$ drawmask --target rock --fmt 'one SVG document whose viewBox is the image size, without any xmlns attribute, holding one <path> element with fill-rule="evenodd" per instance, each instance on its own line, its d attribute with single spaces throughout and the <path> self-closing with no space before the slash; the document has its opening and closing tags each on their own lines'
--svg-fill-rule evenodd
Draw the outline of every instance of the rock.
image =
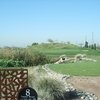
<svg viewBox="0 0 100 100">
<path fill-rule="evenodd" d="M 100 99 L 99 99 L 93 94 L 86 92 L 78 90 L 75 89 L 72 85 L 67 83 L 66 81 L 70 76 L 71 75 L 66 75 L 60 74 L 55 72 L 50 69 L 49 68 L 47 64 L 46 65 L 41 67 L 47 72 L 48 76 L 49 77 L 60 81 L 64 84 L 66 92 L 65 95 L 66 98 L 65 100 L 100 100 Z M 67 96 L 66 95 L 67 94 L 69 94 L 69 97 Z"/>
<path fill-rule="evenodd" d="M 73 57 L 67 57 L 66 55 L 62 55 L 60 56 L 58 61 L 53 64 L 55 64 L 68 63 L 74 63 L 78 61 L 84 61 L 82 60 L 87 61 L 91 61 L 96 62 L 96 60 L 89 58 L 87 58 L 86 54 L 78 54 Z"/>
</svg>

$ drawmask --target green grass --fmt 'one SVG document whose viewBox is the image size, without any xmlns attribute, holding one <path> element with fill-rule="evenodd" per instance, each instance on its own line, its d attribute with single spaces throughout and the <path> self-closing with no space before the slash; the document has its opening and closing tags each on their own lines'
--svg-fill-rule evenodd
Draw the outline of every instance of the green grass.
<svg viewBox="0 0 100 100">
<path fill-rule="evenodd" d="M 100 62 L 79 62 L 77 63 L 60 64 L 53 64 L 49 65 L 50 69 L 51 69 L 59 73 L 72 75 L 77 76 L 100 76 Z"/>
<path fill-rule="evenodd" d="M 79 49 L 73 50 L 75 49 L 67 49 L 69 50 L 65 49 L 50 49 L 52 50 L 48 50 L 44 51 L 45 54 L 50 55 L 56 55 L 54 56 L 66 54 L 67 55 L 74 55 L 81 52 L 80 51 Z"/>
<path fill-rule="evenodd" d="M 48 56 L 52 56 L 50 57 L 54 56 L 52 57 L 57 57 L 61 55 L 66 54 L 67 56 L 71 56 L 81 53 L 81 54 L 85 54 L 89 55 L 96 56 L 100 55 L 100 50 L 95 50 L 88 48 L 89 49 L 85 48 L 82 48 L 78 46 L 73 44 L 59 43 L 45 43 L 41 44 L 35 45 L 29 47 L 28 49 L 31 49 L 33 51 L 38 51 L 43 53 L 47 55 Z"/>
</svg>

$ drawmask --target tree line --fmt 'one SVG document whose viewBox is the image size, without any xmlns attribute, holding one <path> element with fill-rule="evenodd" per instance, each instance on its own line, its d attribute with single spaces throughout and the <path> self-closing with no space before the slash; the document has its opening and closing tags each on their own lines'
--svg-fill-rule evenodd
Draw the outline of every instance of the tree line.
<svg viewBox="0 0 100 100">
<path fill-rule="evenodd" d="M 89 45 L 88 41 L 85 41 L 84 47 L 86 48 L 90 48 L 96 50 L 97 46 L 96 48 L 96 43 L 94 43 L 90 45 Z"/>
</svg>

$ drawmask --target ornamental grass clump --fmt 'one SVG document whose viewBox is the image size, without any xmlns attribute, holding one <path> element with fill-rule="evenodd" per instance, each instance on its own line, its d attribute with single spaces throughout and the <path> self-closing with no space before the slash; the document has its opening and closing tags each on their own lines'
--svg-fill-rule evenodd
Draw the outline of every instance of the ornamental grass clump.
<svg viewBox="0 0 100 100">
<path fill-rule="evenodd" d="M 59 80 L 51 77 L 49 76 L 48 75 L 45 71 L 41 66 L 39 68 L 39 66 L 37 67 L 32 68 L 34 67 L 32 67 L 28 68 L 28 72 L 29 72 L 28 76 L 29 80 L 28 79 L 29 85 L 30 87 L 34 88 L 37 92 L 38 96 L 38 100 L 66 100 L 66 97 L 67 97 L 68 99 L 69 95 L 68 92 L 67 94 L 65 88 L 65 86 L 62 81 Z M 65 92 L 66 93 L 66 95 L 65 97 Z"/>
<path fill-rule="evenodd" d="M 41 79 L 38 83 L 37 88 L 38 88 L 39 96 L 41 99 L 39 100 L 65 100 L 64 97 L 64 91 L 65 91 L 64 87 L 61 82 L 58 81 L 50 78 L 43 78 L 45 79 Z"/>
</svg>

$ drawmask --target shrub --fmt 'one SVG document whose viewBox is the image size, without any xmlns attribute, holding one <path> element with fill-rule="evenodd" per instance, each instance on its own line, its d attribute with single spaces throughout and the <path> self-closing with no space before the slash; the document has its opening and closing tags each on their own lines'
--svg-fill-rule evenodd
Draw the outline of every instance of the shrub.
<svg viewBox="0 0 100 100">
<path fill-rule="evenodd" d="M 25 66 L 25 62 L 23 61 L 15 61 L 11 59 L 9 60 L 1 59 L 0 62 L 0 66 L 3 67 L 20 67 Z"/>
<path fill-rule="evenodd" d="M 11 59 L 13 54 L 13 50 L 10 48 L 3 48 L 1 49 L 0 50 L 0 59 Z"/>
<path fill-rule="evenodd" d="M 18 66 L 16 67 L 21 66 L 28 66 L 41 65 L 45 64 L 49 62 L 49 59 L 43 54 L 39 52 L 35 52 L 32 50 L 25 48 L 27 49 L 23 48 L 3 48 L 1 49 L 0 50 L 0 59 L 2 59 L 2 61 L 0 61 L 1 66 L 15 67 Z"/>
<path fill-rule="evenodd" d="M 34 52 L 30 51 L 30 52 L 27 50 L 18 50 L 14 53 L 13 60 L 24 61 L 25 62 L 25 66 L 29 66 L 38 65 L 44 65 L 42 64 L 48 63 L 48 61 L 47 57 L 43 54 L 39 52 Z"/>
<path fill-rule="evenodd" d="M 24 67 L 25 65 L 25 61 L 21 60 L 23 61 L 15 61 L 16 64 L 15 67 Z"/>
<path fill-rule="evenodd" d="M 53 79 L 49 77 L 47 77 L 47 73 L 40 67 L 33 67 L 35 68 L 31 67 L 29 69 L 28 67 L 29 75 L 28 73 L 29 81 L 28 79 L 29 86 L 33 87 L 37 92 L 38 94 L 38 99 L 41 100 L 65 100 L 64 95 L 65 97 L 65 87 L 63 83 L 61 81 Z"/>
<path fill-rule="evenodd" d="M 4 59 L 0 59 L 0 67 L 3 67 L 6 63 Z"/>
<path fill-rule="evenodd" d="M 15 60 L 14 62 L 11 58 L 11 60 L 7 60 L 4 66 L 5 67 L 12 67 L 16 66 Z"/>
<path fill-rule="evenodd" d="M 64 87 L 61 82 L 58 81 L 50 78 L 45 78 L 41 80 L 40 80 L 37 87 L 38 87 L 39 95 L 40 93 L 41 100 L 65 100 L 64 97 Z"/>
<path fill-rule="evenodd" d="M 25 66 L 32 66 L 33 65 L 33 56 L 27 50 L 16 50 L 13 56 L 13 60 L 15 60 L 15 61 L 23 61 L 24 63 L 23 65 L 25 65 Z M 18 63 L 19 63 L 19 62 Z M 21 62 L 20 63 L 21 63 Z"/>
<path fill-rule="evenodd" d="M 24 60 L 26 55 L 26 51 L 24 50 L 15 50 L 14 54 L 13 55 L 13 60 L 20 60 L 18 61 L 23 60 Z"/>
<path fill-rule="evenodd" d="M 39 52 L 35 52 L 33 57 L 33 61 L 34 65 L 41 65 L 45 64 L 49 62 L 49 60 L 44 54 Z"/>
</svg>

